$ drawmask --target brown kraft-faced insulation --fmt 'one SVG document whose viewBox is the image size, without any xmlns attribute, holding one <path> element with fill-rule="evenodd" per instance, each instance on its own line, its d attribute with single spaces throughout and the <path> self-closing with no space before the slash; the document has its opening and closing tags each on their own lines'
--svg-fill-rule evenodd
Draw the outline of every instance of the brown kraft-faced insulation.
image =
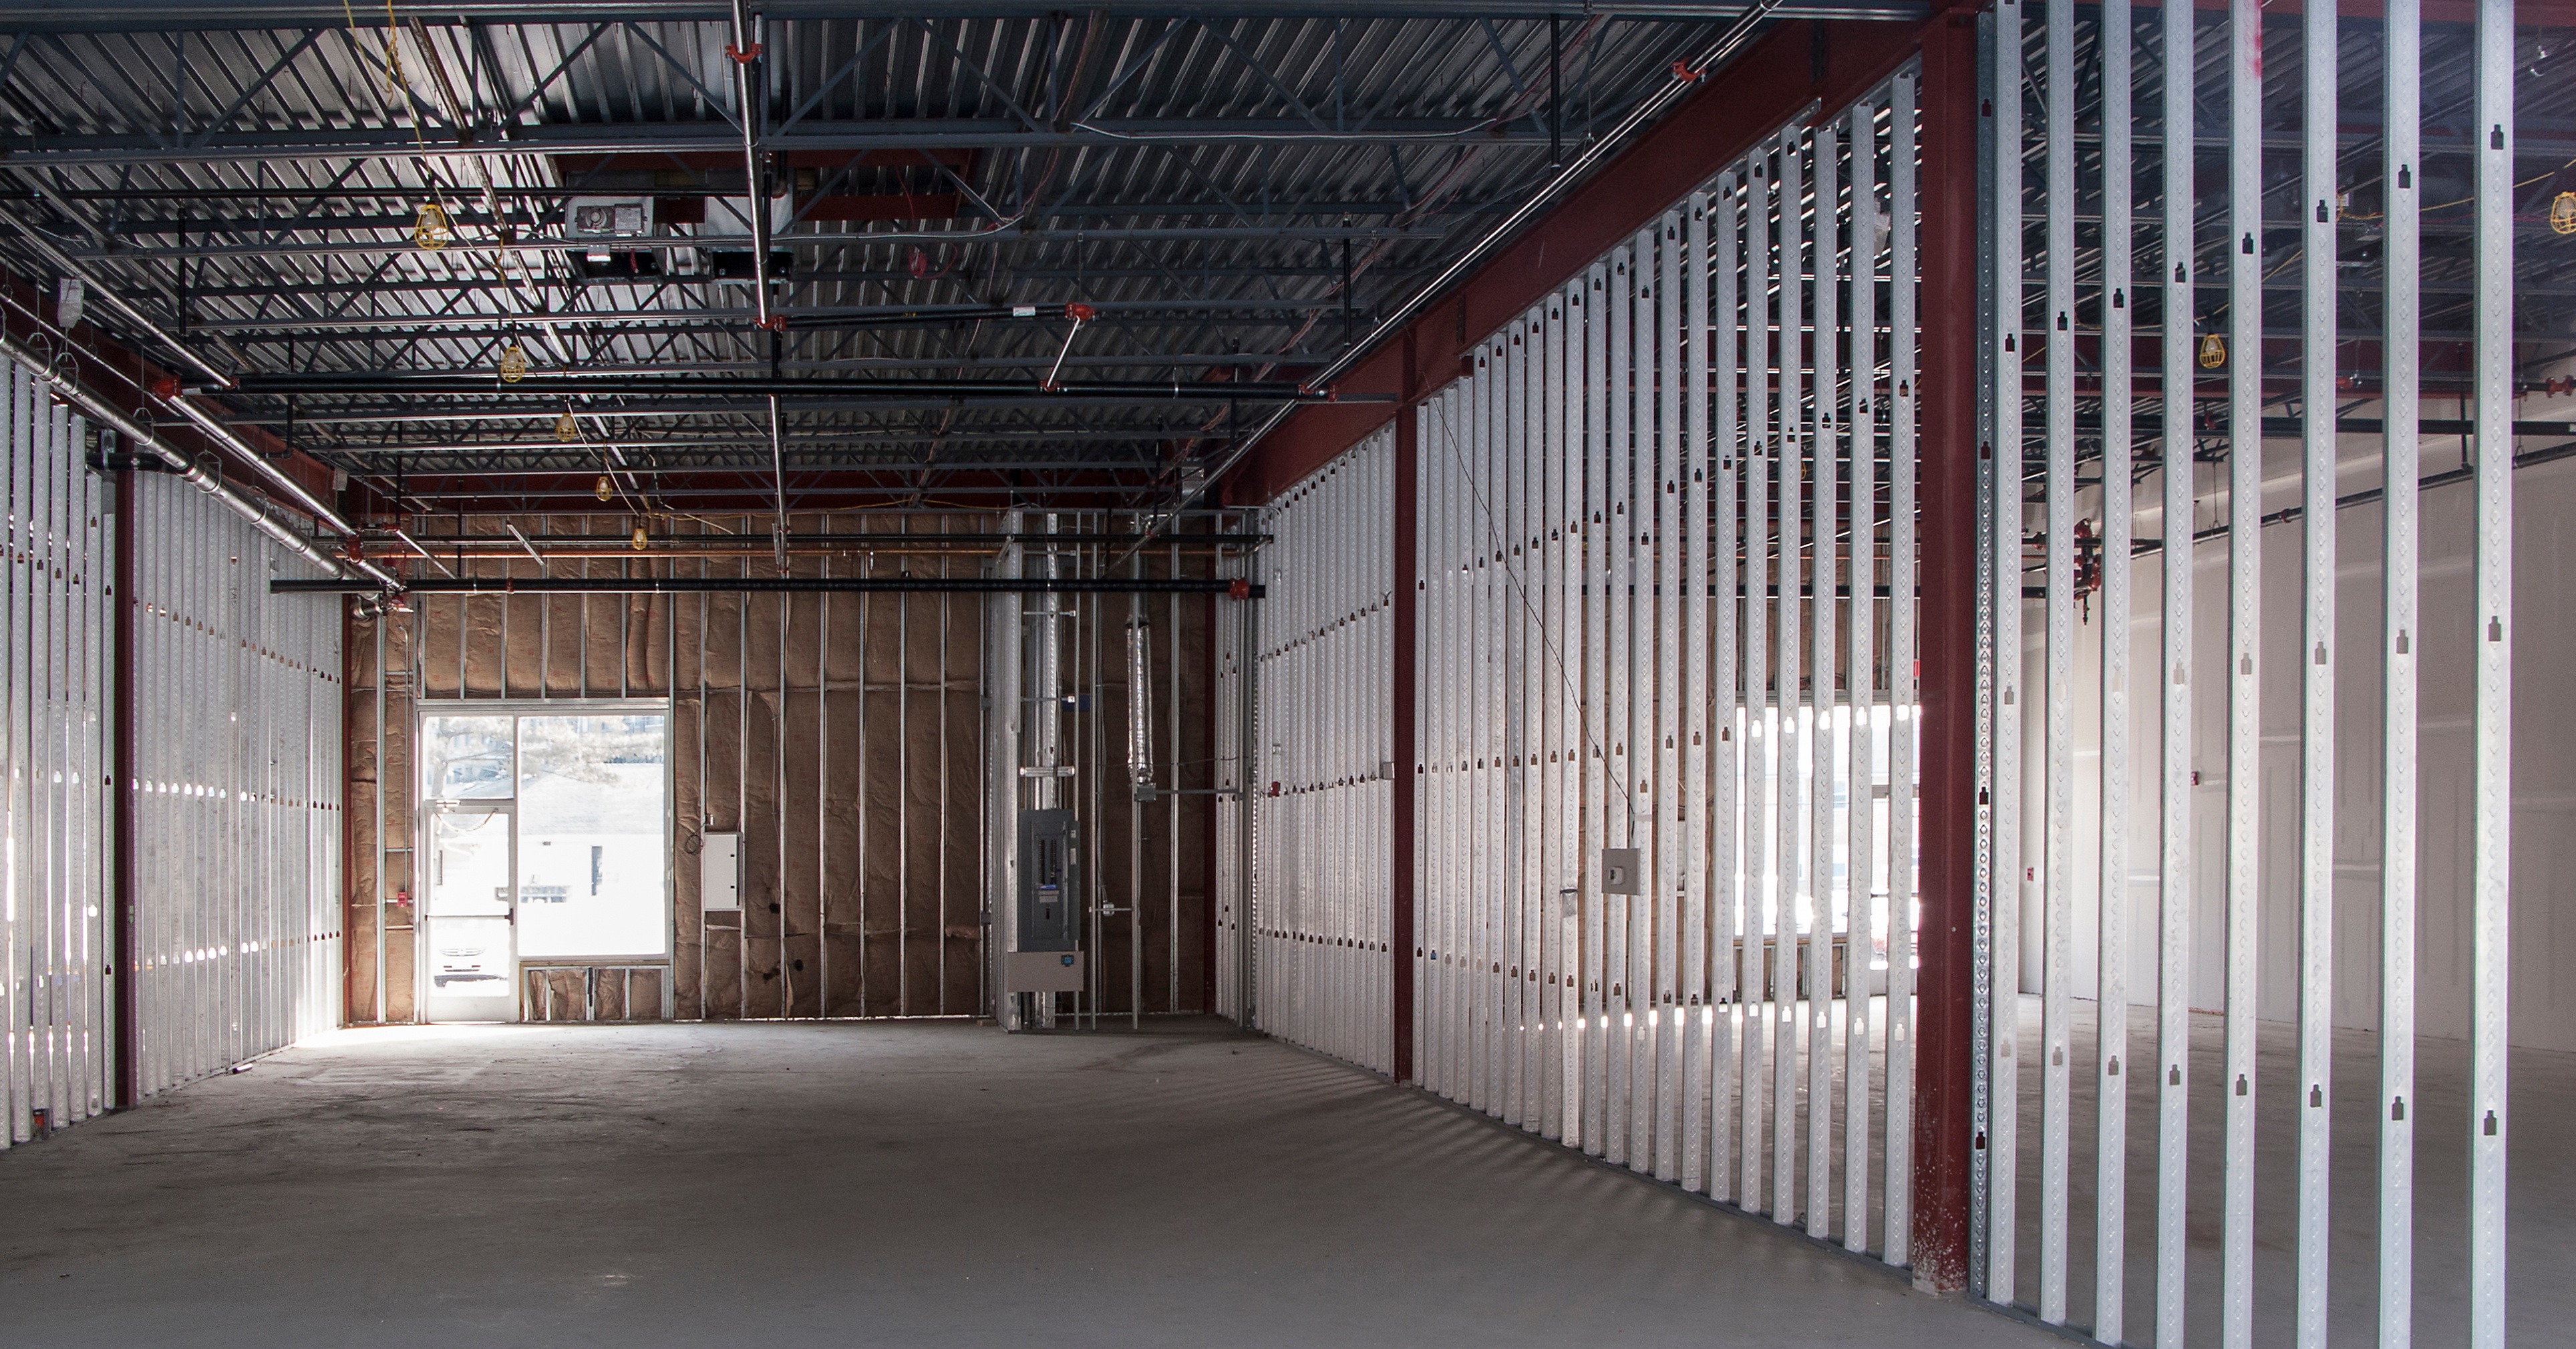
<svg viewBox="0 0 2576 1349">
<path fill-rule="evenodd" d="M 413 892 L 415 714 L 498 700 L 668 699 L 671 934 L 669 965 L 530 966 L 520 982 L 529 1019 L 657 1019 L 668 1004 L 679 1019 L 958 1015 L 984 1010 L 985 600 L 975 593 L 419 595 L 407 613 L 347 620 L 347 997 L 352 1021 L 372 1018 L 381 984 L 387 1021 L 415 1019 L 416 906 L 395 901 Z M 1126 1010 L 1131 923 L 1141 923 L 1146 1011 L 1201 1009 L 1209 797 L 1143 806 L 1146 843 L 1130 878 L 1123 594 L 1086 599 L 1081 623 L 1065 623 L 1067 692 L 1086 701 L 1066 710 L 1067 802 L 1083 812 L 1094 899 L 1137 911 L 1107 918 L 1099 958 L 1104 1011 Z M 1210 786 L 1207 645 L 1213 600 L 1152 595 L 1157 768 L 1167 785 Z M 441 560 L 466 576 L 776 576 L 771 557 L 584 556 L 549 560 L 496 553 Z M 983 554 L 888 550 L 790 558 L 792 576 L 978 575 Z M 740 834 L 741 912 L 702 912 L 699 853 L 707 832 Z M 994 517 L 798 517 L 794 532 L 993 532 Z M 626 517 L 527 516 L 513 522 L 540 551 L 561 536 L 623 533 Z M 714 529 L 765 542 L 767 518 L 716 521 Z M 1179 932 L 1172 927 L 1172 840 L 1177 829 L 1182 879 Z M 501 520 L 469 520 L 469 535 L 509 537 Z M 1170 562 L 1147 549 L 1145 575 L 1168 574 Z M 380 794 L 384 823 L 382 877 L 374 825 Z M 1170 996 L 1178 944 L 1180 998 Z"/>
</svg>

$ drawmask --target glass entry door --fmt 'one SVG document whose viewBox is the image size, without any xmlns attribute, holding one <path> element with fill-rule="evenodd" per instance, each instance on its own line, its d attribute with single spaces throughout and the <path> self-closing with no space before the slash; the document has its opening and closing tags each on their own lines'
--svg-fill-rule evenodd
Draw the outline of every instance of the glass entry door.
<svg viewBox="0 0 2576 1349">
<path fill-rule="evenodd" d="M 665 716 L 621 712 L 614 715 L 523 715 L 518 718 L 517 893 L 520 906 L 519 952 L 526 961 L 590 963 L 664 959 L 668 949 Z"/>
<path fill-rule="evenodd" d="M 513 812 L 507 804 L 434 805 L 427 833 L 429 876 L 426 911 L 428 967 L 427 1015 L 433 1021 L 512 1020 L 516 1018 L 516 911 Z"/>
<path fill-rule="evenodd" d="M 520 965 L 629 965 L 666 963 L 670 952 L 667 707 L 583 702 L 476 707 L 471 713 L 423 709 L 418 742 L 422 798 L 421 845 L 425 870 L 423 997 L 427 1020 L 517 1020 Z"/>
</svg>

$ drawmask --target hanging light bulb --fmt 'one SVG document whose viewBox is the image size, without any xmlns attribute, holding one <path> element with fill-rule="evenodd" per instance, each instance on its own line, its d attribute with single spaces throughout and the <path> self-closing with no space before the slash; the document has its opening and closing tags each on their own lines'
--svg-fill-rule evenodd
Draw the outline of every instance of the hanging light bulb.
<svg viewBox="0 0 2576 1349">
<path fill-rule="evenodd" d="M 499 360 L 498 373 L 501 380 L 506 383 L 516 383 L 521 381 L 529 371 L 529 360 L 523 345 L 514 337 L 506 345 Z"/>
<path fill-rule="evenodd" d="M 555 433 L 559 441 L 568 443 L 577 440 L 579 436 L 578 424 L 571 412 L 567 411 L 559 415 L 555 425 Z"/>
<path fill-rule="evenodd" d="M 430 251 L 442 250 L 453 238 L 452 224 L 444 208 L 436 202 L 426 202 L 419 209 L 413 229 L 413 239 L 419 248 Z"/>
<path fill-rule="evenodd" d="M 2553 231 L 2560 235 L 2576 234 L 2576 191 L 2560 191 L 2553 200 L 2548 215 L 2549 224 Z"/>
<path fill-rule="evenodd" d="M 427 202 L 420 207 L 413 229 L 413 238 L 419 248 L 430 251 L 442 250 L 454 237 L 453 225 L 443 206 L 436 202 Z"/>
<path fill-rule="evenodd" d="M 614 492 L 614 485 L 610 476 L 603 473 L 597 479 L 595 485 L 595 492 L 597 499 L 604 503 L 612 499 Z"/>
<path fill-rule="evenodd" d="M 649 542 L 646 527 L 639 521 L 633 530 L 630 542 L 632 547 L 636 551 L 645 551 L 648 547 Z"/>
<path fill-rule="evenodd" d="M 2225 365 L 2227 358 L 2227 349 L 2223 337 L 2214 332 L 2204 336 L 2199 347 L 2198 363 L 2204 368 L 2215 370 Z"/>
</svg>

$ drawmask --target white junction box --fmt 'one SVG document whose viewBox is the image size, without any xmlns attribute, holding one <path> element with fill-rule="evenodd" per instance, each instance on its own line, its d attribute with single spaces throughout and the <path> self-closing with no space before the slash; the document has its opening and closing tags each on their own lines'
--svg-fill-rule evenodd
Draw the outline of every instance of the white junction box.
<svg viewBox="0 0 2576 1349">
<path fill-rule="evenodd" d="M 701 912 L 740 911 L 739 833 L 709 833 L 701 834 L 700 862 L 701 872 Z"/>
</svg>

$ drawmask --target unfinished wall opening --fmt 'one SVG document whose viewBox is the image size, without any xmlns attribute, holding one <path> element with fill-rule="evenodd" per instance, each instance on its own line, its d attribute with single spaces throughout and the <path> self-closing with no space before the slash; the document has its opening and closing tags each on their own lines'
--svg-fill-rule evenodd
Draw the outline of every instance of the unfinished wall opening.
<svg viewBox="0 0 2576 1349">
<path fill-rule="evenodd" d="M 433 826 L 464 831 L 464 815 L 503 813 L 517 842 L 512 1017 L 534 1020 L 981 1016 L 991 1014 L 991 681 L 987 648 L 1001 595 L 936 587 L 988 580 L 1010 534 L 1006 517 L 939 512 L 889 517 L 794 516 L 786 571 L 778 571 L 763 520 L 738 518 L 659 537 L 639 556 L 620 521 L 577 516 L 468 518 L 463 528 L 413 534 L 446 572 L 493 593 L 416 593 L 407 607 L 350 616 L 352 765 L 350 1000 L 356 1019 L 404 1022 L 431 1016 L 446 949 L 424 900 L 490 904 L 439 890 L 427 841 Z M 1069 798 L 1084 814 L 1083 950 L 1101 950 L 1083 994 L 1086 1014 L 1196 1010 L 1205 1007 L 1208 673 L 1200 654 L 1214 598 L 1194 592 L 1063 596 L 1061 690 Z M 598 766 L 617 786 L 545 768 L 555 742 L 586 743 L 601 720 L 666 715 L 667 772 L 640 759 Z M 636 897 L 645 856 L 667 867 L 667 908 L 646 933 L 639 899 L 611 950 L 567 934 L 586 905 L 595 847 L 603 888 Z M 1148 727 L 1161 790 L 1141 800 L 1128 765 L 1129 625 L 1158 696 Z M 1118 566 L 1141 580 L 1207 574 L 1206 548 L 1165 543 Z M 1119 553 L 1101 517 L 1081 517 L 1064 569 L 1096 576 Z M 702 903 L 707 838 L 728 838 L 738 863 L 733 907 Z M 545 578 L 633 592 L 500 593 Z"/>
</svg>

